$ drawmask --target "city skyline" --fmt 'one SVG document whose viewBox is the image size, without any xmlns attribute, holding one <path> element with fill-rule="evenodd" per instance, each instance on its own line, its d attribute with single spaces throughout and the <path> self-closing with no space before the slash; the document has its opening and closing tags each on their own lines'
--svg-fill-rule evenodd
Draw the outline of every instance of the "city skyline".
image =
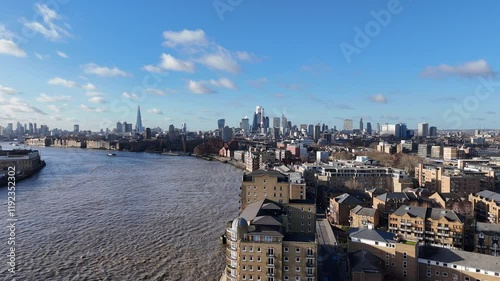
<svg viewBox="0 0 500 281">
<path fill-rule="evenodd" d="M 323 0 L 312 6 L 306 2 L 283 5 L 276 2 L 267 3 L 265 9 L 257 3 L 244 1 L 233 7 L 223 1 L 202 3 L 180 2 L 121 3 L 118 14 L 114 3 L 98 3 L 98 9 L 88 3 L 58 0 L 48 7 L 42 2 L 2 3 L 0 19 L 0 123 L 36 123 L 69 130 L 77 123 L 81 130 L 97 130 L 115 127 L 117 121 L 134 122 L 138 106 L 142 106 L 142 127 L 168 127 L 169 123 L 179 127 L 186 122 L 192 131 L 215 129 L 217 119 L 225 119 L 226 126 L 237 127 L 244 116 L 251 118 L 255 105 L 261 105 L 270 119 L 284 115 L 296 125 L 321 123 L 342 128 L 346 118 L 372 125 L 406 123 L 409 129 L 415 129 L 418 123 L 428 123 L 440 129 L 498 129 L 496 105 L 500 103 L 495 75 L 500 61 L 495 55 L 495 38 L 482 35 L 493 33 L 496 20 L 494 2 L 481 6 L 471 3 L 416 1 L 387 1 L 375 3 L 331 3 Z M 442 14 L 451 9 L 455 17 Z M 141 18 L 141 24 L 126 19 Z M 257 15 L 262 25 L 253 24 Z M 425 15 L 426 22 L 417 21 Z"/>
</svg>

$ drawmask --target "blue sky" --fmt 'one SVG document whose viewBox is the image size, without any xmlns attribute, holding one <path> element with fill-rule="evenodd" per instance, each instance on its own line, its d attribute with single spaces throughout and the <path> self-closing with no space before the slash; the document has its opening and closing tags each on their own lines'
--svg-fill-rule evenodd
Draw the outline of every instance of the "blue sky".
<svg viewBox="0 0 500 281">
<path fill-rule="evenodd" d="M 427 122 L 440 128 L 498 128 L 500 82 L 495 75 L 500 66 L 498 31 L 500 24 L 497 14 L 500 4 L 494 1 L 481 2 L 404 0 L 376 1 L 261 1 L 238 0 L 196 1 L 103 1 L 96 3 L 75 0 L 25 1 L 5 0 L 0 5 L 0 125 L 19 120 L 23 123 L 32 122 L 70 130 L 73 124 L 80 124 L 81 129 L 113 128 L 118 120 L 134 123 L 137 105 L 141 106 L 144 126 L 150 127 L 187 124 L 189 130 L 216 129 L 216 119 L 225 118 L 228 126 L 238 126 L 242 117 L 253 114 L 256 105 L 262 105 L 270 118 L 284 114 L 295 124 L 320 122 L 341 127 L 345 117 L 375 123 L 407 123 L 409 128 L 416 128 L 418 122 Z"/>
</svg>

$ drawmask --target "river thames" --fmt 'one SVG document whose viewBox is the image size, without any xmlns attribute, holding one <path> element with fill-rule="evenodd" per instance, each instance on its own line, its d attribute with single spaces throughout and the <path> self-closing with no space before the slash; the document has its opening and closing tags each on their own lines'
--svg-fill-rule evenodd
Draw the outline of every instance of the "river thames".
<svg viewBox="0 0 500 281">
<path fill-rule="evenodd" d="M 158 154 L 118 152 L 116 157 L 108 157 L 105 151 L 46 147 L 38 149 L 47 165 L 39 174 L 16 184 L 16 275 L 8 273 L 7 256 L 9 252 L 7 220 L 7 187 L 0 188 L 3 224 L 0 234 L 0 246 L 3 261 L 0 267 L 0 280 L 69 280 L 219 280 L 224 264 L 224 252 L 219 239 L 224 230 L 225 223 L 238 215 L 239 189 L 243 171 L 232 166 L 215 161 L 211 162 L 192 157 L 163 156 Z"/>
</svg>

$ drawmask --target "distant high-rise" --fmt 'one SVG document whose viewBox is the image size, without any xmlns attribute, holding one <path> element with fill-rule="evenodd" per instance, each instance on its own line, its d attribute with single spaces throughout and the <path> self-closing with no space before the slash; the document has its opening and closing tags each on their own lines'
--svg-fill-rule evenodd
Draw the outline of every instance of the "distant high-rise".
<svg viewBox="0 0 500 281">
<path fill-rule="evenodd" d="M 367 122 L 366 127 L 366 133 L 369 135 L 373 134 L 372 133 L 372 127 L 370 122 Z"/>
<path fill-rule="evenodd" d="M 284 135 L 287 131 L 287 127 L 288 123 L 287 119 L 283 113 L 282 115 L 281 121 L 282 125 L 282 134 Z"/>
<path fill-rule="evenodd" d="M 433 126 L 432 125 L 429 129 L 429 136 L 432 137 L 437 137 L 437 127 Z"/>
<path fill-rule="evenodd" d="M 217 122 L 218 126 L 218 129 L 221 130 L 225 127 L 225 119 L 219 119 Z"/>
<path fill-rule="evenodd" d="M 377 132 L 379 135 L 381 131 L 381 127 L 380 123 L 377 123 L 377 127 L 376 130 L 377 128 Z"/>
<path fill-rule="evenodd" d="M 74 133 L 79 133 L 79 126 L 80 125 L 76 124 L 74 126 Z"/>
<path fill-rule="evenodd" d="M 429 134 L 429 124 L 427 123 L 419 123 L 418 126 L 418 135 L 421 137 L 427 137 Z"/>
<path fill-rule="evenodd" d="M 349 131 L 353 129 L 353 120 L 351 119 L 345 119 L 344 122 L 344 130 L 348 130 Z"/>
<path fill-rule="evenodd" d="M 307 135 L 312 137 L 314 132 L 314 126 L 313 124 L 309 124 L 308 127 Z"/>
<path fill-rule="evenodd" d="M 138 106 L 137 113 L 136 128 L 135 126 L 136 132 L 141 133 L 143 132 L 142 121 L 141 113 L 140 110 L 140 106 Z"/>
<path fill-rule="evenodd" d="M 314 131 L 313 135 L 314 141 L 318 141 L 320 137 L 320 133 L 321 127 L 319 123 L 315 126 L 314 127 Z"/>
<path fill-rule="evenodd" d="M 121 133 L 125 131 L 124 130 L 123 126 L 121 122 L 117 122 L 116 127 L 116 131 L 117 133 Z"/>
<path fill-rule="evenodd" d="M 362 133 L 363 131 L 364 127 L 363 124 L 364 126 L 363 122 L 363 118 L 360 118 L 359 125 L 359 129 Z"/>
<path fill-rule="evenodd" d="M 240 127 L 243 131 L 245 136 L 246 135 L 250 132 L 250 127 L 249 120 L 247 116 L 244 116 L 246 117 L 242 119 Z"/>
<path fill-rule="evenodd" d="M 280 126 L 280 117 L 274 117 L 273 120 L 273 127 L 275 128 L 279 128 Z"/>
<path fill-rule="evenodd" d="M 230 127 L 226 126 L 223 129 L 222 134 L 222 138 L 224 142 L 230 142 L 233 137 L 233 131 Z"/>
</svg>

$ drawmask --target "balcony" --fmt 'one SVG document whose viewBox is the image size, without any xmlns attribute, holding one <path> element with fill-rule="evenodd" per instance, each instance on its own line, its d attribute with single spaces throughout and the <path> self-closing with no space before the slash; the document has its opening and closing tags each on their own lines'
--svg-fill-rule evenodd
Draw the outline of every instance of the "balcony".
<svg viewBox="0 0 500 281">
<path fill-rule="evenodd" d="M 422 230 L 414 230 L 414 233 L 422 234 L 425 232 Z"/>
<path fill-rule="evenodd" d="M 275 257 L 275 256 L 274 252 L 267 252 L 266 255 L 268 257 Z"/>
<path fill-rule="evenodd" d="M 314 253 L 308 252 L 306 256 L 310 258 L 314 258 L 315 257 Z"/>
<path fill-rule="evenodd" d="M 267 272 L 267 276 L 270 277 L 274 277 L 275 275 L 275 273 Z"/>
<path fill-rule="evenodd" d="M 475 246 L 479 249 L 485 249 L 489 247 L 485 245 L 484 245 L 477 245 Z"/>
<path fill-rule="evenodd" d="M 406 226 L 412 226 L 412 223 L 410 222 L 405 223 Z"/>
<path fill-rule="evenodd" d="M 449 230 L 449 227 L 442 226 L 438 226 L 437 229 L 440 230 Z"/>
<path fill-rule="evenodd" d="M 436 234 L 432 231 L 425 231 L 425 234 L 431 235 L 435 235 Z"/>
<path fill-rule="evenodd" d="M 451 235 L 444 233 L 442 233 L 438 232 L 437 235 L 440 236 L 448 237 Z"/>
<path fill-rule="evenodd" d="M 272 268 L 276 267 L 275 266 L 275 264 L 273 263 L 269 263 L 268 262 L 267 267 Z"/>
</svg>

